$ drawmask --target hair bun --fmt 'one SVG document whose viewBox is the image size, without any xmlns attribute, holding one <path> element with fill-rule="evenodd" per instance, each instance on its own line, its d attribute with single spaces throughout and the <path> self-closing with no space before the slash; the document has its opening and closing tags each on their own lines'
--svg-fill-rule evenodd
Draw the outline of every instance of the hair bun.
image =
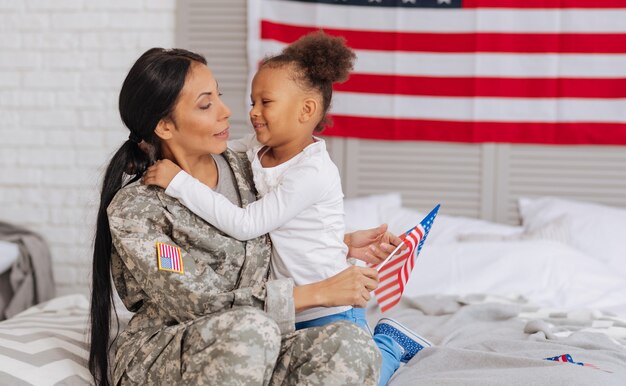
<svg viewBox="0 0 626 386">
<path fill-rule="evenodd" d="M 341 37 L 333 37 L 320 30 L 306 35 L 284 49 L 282 53 L 296 61 L 311 79 L 332 83 L 346 81 L 353 67 L 356 56 L 352 50 L 346 46 L 345 38 Z"/>
</svg>

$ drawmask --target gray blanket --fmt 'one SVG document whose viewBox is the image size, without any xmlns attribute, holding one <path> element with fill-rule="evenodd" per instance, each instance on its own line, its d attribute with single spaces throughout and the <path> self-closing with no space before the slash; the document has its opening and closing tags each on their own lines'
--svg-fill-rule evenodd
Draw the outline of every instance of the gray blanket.
<svg viewBox="0 0 626 386">
<path fill-rule="evenodd" d="M 1 285 L 0 288 L 3 292 L 0 297 L 0 320 L 9 318 L 35 304 L 51 299 L 55 294 L 55 288 L 52 274 L 51 257 L 47 243 L 40 235 L 25 228 L 0 221 L 0 240 L 16 243 L 20 250 L 20 255 L 9 272 L 5 273 L 0 279 L 9 281 L 8 285 Z"/>
<path fill-rule="evenodd" d="M 398 370 L 390 382 L 390 386 L 415 385 L 602 385 L 626 385 L 626 325 L 622 320 L 597 312 L 584 312 L 572 313 L 544 310 L 521 303 L 510 302 L 506 304 L 490 302 L 485 296 L 464 299 L 448 296 L 424 296 L 403 302 L 383 316 L 398 320 L 434 343 L 435 347 L 424 349 L 410 362 Z M 551 361 L 544 359 L 569 354 L 573 361 L 584 365 Z M 382 316 L 376 306 L 368 310 L 368 319 L 372 325 Z"/>
</svg>

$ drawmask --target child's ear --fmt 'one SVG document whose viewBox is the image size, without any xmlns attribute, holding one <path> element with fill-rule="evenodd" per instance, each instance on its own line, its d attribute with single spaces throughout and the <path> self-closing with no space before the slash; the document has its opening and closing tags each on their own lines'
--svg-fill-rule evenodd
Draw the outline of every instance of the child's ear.
<svg viewBox="0 0 626 386">
<path fill-rule="evenodd" d="M 312 119 L 316 117 L 320 108 L 319 101 L 314 98 L 307 98 L 303 100 L 300 117 L 300 122 L 302 123 L 307 122 Z"/>
<path fill-rule="evenodd" d="M 158 123 L 154 131 L 155 133 L 160 139 L 165 140 L 171 139 L 175 127 L 173 121 L 168 118 L 162 118 Z"/>
</svg>

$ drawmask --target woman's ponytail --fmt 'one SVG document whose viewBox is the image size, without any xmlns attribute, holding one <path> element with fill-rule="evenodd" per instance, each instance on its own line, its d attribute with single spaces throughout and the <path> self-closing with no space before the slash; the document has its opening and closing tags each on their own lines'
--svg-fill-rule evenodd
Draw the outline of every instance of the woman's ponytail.
<svg viewBox="0 0 626 386">
<path fill-rule="evenodd" d="M 92 285 L 90 319 L 91 317 L 89 368 L 94 377 L 96 385 L 104 386 L 108 385 L 108 374 L 109 368 L 108 359 L 111 319 L 111 312 L 113 301 L 113 294 L 111 280 L 111 266 L 112 240 L 107 213 L 107 209 L 114 196 L 122 187 L 129 164 L 133 158 L 139 158 L 140 163 L 145 156 L 139 155 L 137 143 L 127 140 L 112 158 L 106 170 L 101 190 L 100 201 L 97 217 L 92 268 L 92 274 L 93 278 Z"/>
</svg>

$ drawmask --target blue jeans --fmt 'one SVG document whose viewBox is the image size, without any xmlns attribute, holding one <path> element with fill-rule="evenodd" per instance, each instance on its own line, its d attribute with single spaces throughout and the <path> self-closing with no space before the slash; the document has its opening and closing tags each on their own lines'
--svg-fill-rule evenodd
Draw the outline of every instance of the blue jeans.
<svg viewBox="0 0 626 386">
<path fill-rule="evenodd" d="M 374 341 L 378 347 L 382 357 L 381 371 L 378 386 L 385 386 L 389 380 L 400 365 L 400 360 L 402 355 L 400 346 L 391 338 L 385 335 L 377 334 L 372 336 Z M 326 325 L 333 322 L 343 320 L 349 321 L 364 329 L 371 335 L 372 333 L 367 323 L 365 316 L 365 309 L 361 308 L 352 308 L 352 309 L 339 313 L 322 317 L 316 319 L 295 323 L 296 330 Z"/>
</svg>

